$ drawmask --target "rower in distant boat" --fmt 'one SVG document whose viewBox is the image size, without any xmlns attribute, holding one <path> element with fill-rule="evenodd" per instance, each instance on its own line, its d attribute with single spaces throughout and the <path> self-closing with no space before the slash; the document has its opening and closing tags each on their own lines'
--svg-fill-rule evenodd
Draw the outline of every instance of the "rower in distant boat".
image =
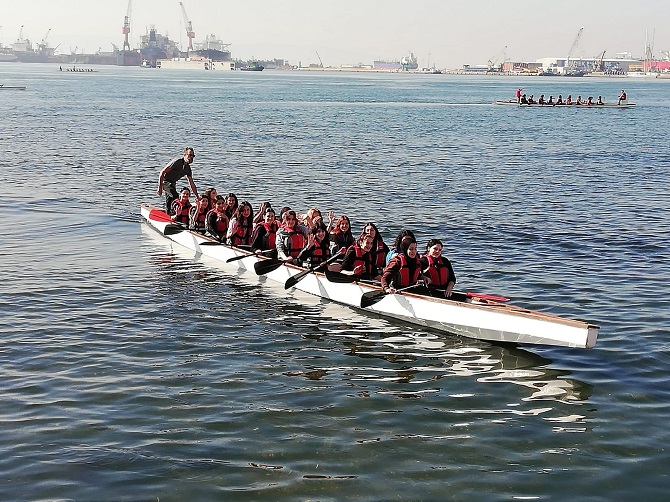
<svg viewBox="0 0 670 502">
<path fill-rule="evenodd" d="M 604 105 L 604 103 L 602 99 L 602 96 L 598 96 L 598 98 L 596 104 L 597 105 Z"/>
<path fill-rule="evenodd" d="M 181 190 L 179 198 L 172 203 L 172 208 L 171 217 L 172 221 L 178 222 L 187 226 L 189 223 L 189 216 L 191 207 L 190 200 L 190 190 L 185 187 Z"/>
<path fill-rule="evenodd" d="M 530 95 L 530 97 L 528 99 L 528 104 L 536 104 L 536 101 L 534 99 L 534 95 Z"/>
<path fill-rule="evenodd" d="M 555 103 L 552 95 L 550 95 L 549 99 L 546 104 L 549 105 L 553 106 L 557 103 Z"/>
<path fill-rule="evenodd" d="M 594 105 L 593 101 L 593 97 L 589 96 L 587 99 L 586 106 L 592 106 Z"/>
<path fill-rule="evenodd" d="M 444 297 L 450 297 L 454 286 L 456 282 L 456 277 L 450 261 L 442 255 L 443 244 L 439 239 L 430 239 L 427 244 L 426 253 L 420 258 L 423 272 L 428 274 L 431 279 L 431 289 L 436 288 L 444 288 Z"/>
<path fill-rule="evenodd" d="M 521 96 L 520 103 L 521 104 L 528 104 L 528 100 L 525 93 Z"/>
<path fill-rule="evenodd" d="M 186 147 L 183 152 L 183 157 L 174 159 L 163 168 L 159 176 L 157 195 L 161 196 L 165 192 L 166 206 L 166 212 L 171 213 L 173 201 L 178 198 L 176 188 L 176 184 L 182 177 L 186 176 L 194 196 L 198 196 L 197 189 L 192 177 L 192 171 L 191 164 L 195 156 L 194 150 L 190 147 Z"/>
<path fill-rule="evenodd" d="M 539 105 L 544 105 L 545 103 L 544 93 L 539 97 L 538 102 Z"/>
<path fill-rule="evenodd" d="M 562 95 L 559 94 L 558 99 L 557 97 L 556 105 L 563 105 L 564 103 L 562 96 Z"/>
<path fill-rule="evenodd" d="M 627 103 L 627 95 L 625 91 L 625 90 L 622 89 L 620 95 L 618 99 L 618 105 L 625 104 Z"/>
<path fill-rule="evenodd" d="M 575 103 L 576 105 L 580 105 L 584 104 L 582 100 L 581 96 L 580 94 L 577 98 L 576 102 Z"/>
<path fill-rule="evenodd" d="M 569 96 L 566 99 L 565 104 L 567 105 L 571 105 L 573 104 L 571 95 L 567 95 Z"/>
</svg>

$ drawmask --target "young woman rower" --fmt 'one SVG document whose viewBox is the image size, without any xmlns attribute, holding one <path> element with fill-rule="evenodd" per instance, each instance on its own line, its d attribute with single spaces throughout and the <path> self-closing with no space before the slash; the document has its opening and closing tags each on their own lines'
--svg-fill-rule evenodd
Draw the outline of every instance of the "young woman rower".
<svg viewBox="0 0 670 502">
<path fill-rule="evenodd" d="M 221 196 L 217 196 L 216 204 L 213 209 L 208 212 L 206 219 L 206 232 L 213 237 L 223 243 L 226 243 L 226 237 L 229 224 L 229 219 L 225 211 L 226 203 L 225 199 Z"/>
<path fill-rule="evenodd" d="M 253 210 L 250 203 L 244 200 L 238 207 L 230 221 L 229 229 L 227 233 L 228 243 L 233 246 L 246 245 L 250 245 L 253 227 Z"/>
<path fill-rule="evenodd" d="M 362 233 L 373 238 L 372 248 L 370 252 L 373 267 L 377 268 L 374 275 L 382 274 L 381 273 L 386 264 L 386 257 L 389 251 L 388 246 L 384 243 L 381 235 L 378 229 L 374 223 L 368 222 L 365 226 Z"/>
<path fill-rule="evenodd" d="M 276 240 L 276 245 L 278 258 L 294 264 L 300 264 L 298 257 L 307 242 L 307 229 L 298 223 L 296 214 L 294 210 L 289 210 L 283 213 L 282 225 L 277 233 Z"/>
<path fill-rule="evenodd" d="M 341 215 L 338 219 L 333 229 L 330 233 L 331 253 L 334 254 L 340 251 L 342 248 L 347 249 L 354 244 L 355 240 L 352 234 L 349 218 L 345 215 Z"/>
<path fill-rule="evenodd" d="M 407 229 L 402 229 L 399 233 L 394 241 L 393 248 L 387 253 L 385 263 L 387 266 L 393 257 L 401 252 L 400 246 L 403 238 L 408 236 L 414 239 L 414 235 L 412 231 Z"/>
<path fill-rule="evenodd" d="M 422 275 L 421 263 L 417 254 L 417 244 L 415 238 L 406 235 L 401 241 L 400 246 L 400 252 L 392 258 L 384 270 L 381 279 L 381 285 L 384 291 L 394 294 L 396 290 L 414 285 L 422 278 L 426 283 L 430 283 L 430 277 Z"/>
<path fill-rule="evenodd" d="M 275 211 L 271 207 L 267 207 L 263 216 L 265 220 L 261 223 L 256 225 L 252 233 L 251 246 L 253 250 L 258 251 L 275 250 L 275 253 L 271 256 L 265 255 L 272 258 L 276 258 L 276 236 L 278 229 L 278 225 L 275 219 Z"/>
<path fill-rule="evenodd" d="M 444 289 L 444 297 L 450 297 L 454 286 L 456 282 L 456 277 L 450 261 L 442 255 L 443 244 L 439 239 L 432 239 L 427 242 L 426 253 L 420 258 L 423 273 L 428 275 L 431 280 L 430 282 L 431 288 L 437 288 Z"/>
<path fill-rule="evenodd" d="M 178 198 L 172 202 L 172 213 L 171 220 L 177 222 L 187 225 L 189 224 L 189 213 L 191 208 L 190 197 L 190 190 L 185 187 L 181 191 Z"/>
<path fill-rule="evenodd" d="M 239 205 L 237 196 L 233 193 L 229 193 L 225 199 L 226 204 L 225 209 L 226 214 L 230 220 L 232 218 Z"/>
<path fill-rule="evenodd" d="M 206 230 L 206 217 L 210 209 L 210 200 L 206 192 L 199 196 L 196 204 L 191 209 L 189 215 L 189 228 L 198 232 L 204 234 Z"/>
<path fill-rule="evenodd" d="M 329 245 L 328 235 L 324 224 L 321 222 L 316 225 L 312 226 L 307 238 L 307 242 L 305 246 L 301 251 L 297 258 L 301 262 L 311 267 L 315 267 L 329 259 L 331 255 Z"/>
<path fill-rule="evenodd" d="M 379 275 L 377 269 L 373 262 L 373 258 L 371 252 L 374 240 L 372 236 L 362 233 L 353 245 L 348 248 L 341 265 L 341 273 L 356 276 L 361 279 L 372 280 L 379 280 Z"/>
</svg>

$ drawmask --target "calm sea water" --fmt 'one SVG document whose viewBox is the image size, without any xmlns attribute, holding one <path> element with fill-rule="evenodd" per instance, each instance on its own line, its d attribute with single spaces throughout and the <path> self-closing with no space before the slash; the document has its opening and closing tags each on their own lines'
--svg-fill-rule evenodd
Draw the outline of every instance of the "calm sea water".
<svg viewBox="0 0 670 502">
<path fill-rule="evenodd" d="M 0 91 L 0 145 L 5 159 L 0 274 L 0 498 L 4 500 L 256 500 L 261 499 L 354 500 L 662 500 L 670 487 L 667 422 L 670 417 L 669 268 L 670 80 L 480 78 L 439 75 L 381 75 L 275 72 L 223 74 L 106 67 L 89 74 L 60 73 L 55 65 L 0 64 L 0 83 L 29 86 L 27 92 Z M 601 324 L 599 344 L 591 351 L 529 346 L 503 346 L 420 331 L 260 282 L 256 277 L 229 275 L 166 241 L 139 221 L 139 204 L 161 202 L 155 194 L 159 169 L 187 145 L 195 148 L 194 178 L 199 186 L 234 192 L 258 206 L 263 200 L 304 210 L 313 205 L 349 214 L 357 230 L 368 220 L 377 222 L 388 242 L 403 226 L 414 229 L 422 243 L 434 236 L 442 238 L 463 289 L 509 295 L 515 304 Z M 511 97 L 519 85 L 534 94 L 599 96 L 612 101 L 623 86 L 638 107 L 631 110 L 520 109 L 490 105 L 496 99 Z"/>
</svg>

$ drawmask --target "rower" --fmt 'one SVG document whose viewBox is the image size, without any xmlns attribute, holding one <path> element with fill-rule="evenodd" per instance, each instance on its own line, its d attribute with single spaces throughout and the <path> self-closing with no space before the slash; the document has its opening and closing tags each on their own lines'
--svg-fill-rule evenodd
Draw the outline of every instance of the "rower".
<svg viewBox="0 0 670 502">
<path fill-rule="evenodd" d="M 287 262 L 296 264 L 300 264 L 298 257 L 307 242 L 307 229 L 298 223 L 296 214 L 294 210 L 289 210 L 283 213 L 282 227 L 277 231 L 276 244 L 278 258 Z"/>
<path fill-rule="evenodd" d="M 238 207 L 232 217 L 227 234 L 229 244 L 233 246 L 246 245 L 250 246 L 253 226 L 253 210 L 250 203 L 244 200 Z"/>
<path fill-rule="evenodd" d="M 192 206 L 189 215 L 189 228 L 203 234 L 205 233 L 205 223 L 207 214 L 210 209 L 210 200 L 208 194 L 205 192 L 199 196 L 196 204 Z"/>
<path fill-rule="evenodd" d="M 225 198 L 219 195 L 217 197 L 215 207 L 206 215 L 206 232 L 220 242 L 225 243 L 227 231 L 229 224 L 229 220 L 225 211 L 226 203 Z"/>
<path fill-rule="evenodd" d="M 430 277 L 422 274 L 421 263 L 417 253 L 417 244 L 415 239 L 409 236 L 405 236 L 400 243 L 400 252 L 390 260 L 383 273 L 381 279 L 381 285 L 384 291 L 393 294 L 399 289 L 418 284 L 422 278 L 426 283 L 430 283 Z"/>
<path fill-rule="evenodd" d="M 376 268 L 373 263 L 371 252 L 373 245 L 374 239 L 369 235 L 362 233 L 353 245 L 348 248 L 342 262 L 340 272 L 347 275 L 352 275 L 362 279 L 379 279 Z"/>
<path fill-rule="evenodd" d="M 252 250 L 257 251 L 275 250 L 274 255 L 269 257 L 276 258 L 276 234 L 278 229 L 278 225 L 275 219 L 275 210 L 271 207 L 266 207 L 264 214 L 264 221 L 256 225 L 253 230 L 251 242 Z"/>
<path fill-rule="evenodd" d="M 334 254 L 338 252 L 342 249 L 348 249 L 355 241 L 351 231 L 350 220 L 346 215 L 341 215 L 338 219 L 333 229 L 330 233 L 331 253 Z"/>
<path fill-rule="evenodd" d="M 625 91 L 625 90 L 622 89 L 620 95 L 618 99 L 618 105 L 625 104 L 627 103 L 627 95 Z"/>
<path fill-rule="evenodd" d="M 370 253 L 372 259 L 372 263 L 376 270 L 374 275 L 380 275 L 386 264 L 386 256 L 389 251 L 388 247 L 384 242 L 381 234 L 375 224 L 371 222 L 368 222 L 363 229 L 363 233 L 373 238 L 373 244 Z"/>
<path fill-rule="evenodd" d="M 446 257 L 442 256 L 443 245 L 439 239 L 432 239 L 427 242 L 426 252 L 420 260 L 423 271 L 429 275 L 431 279 L 431 288 L 444 288 L 444 297 L 450 297 L 456 281 L 454 270 L 450 262 Z"/>
<path fill-rule="evenodd" d="M 300 252 L 297 258 L 302 263 L 308 262 L 310 268 L 314 268 L 329 259 L 331 255 L 328 236 L 324 222 L 320 222 L 312 227 L 308 235 L 306 244 Z"/>
<path fill-rule="evenodd" d="M 171 220 L 188 226 L 189 220 L 189 214 L 191 207 L 189 199 L 190 197 L 190 190 L 185 187 L 180 191 L 179 198 L 172 202 Z"/>
</svg>

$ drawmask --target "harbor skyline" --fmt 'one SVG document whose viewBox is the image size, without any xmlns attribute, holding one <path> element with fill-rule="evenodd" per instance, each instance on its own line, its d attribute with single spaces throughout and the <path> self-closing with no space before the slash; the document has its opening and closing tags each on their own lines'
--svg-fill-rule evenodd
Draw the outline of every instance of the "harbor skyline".
<svg viewBox="0 0 670 502">
<path fill-rule="evenodd" d="M 515 2 L 513 9 L 507 4 L 483 0 L 461 1 L 420 0 L 412 2 L 401 0 L 340 1 L 335 4 L 302 0 L 271 1 L 265 0 L 229 1 L 224 5 L 214 0 L 186 0 L 183 4 L 198 42 L 213 34 L 230 44 L 234 57 L 244 59 L 286 58 L 293 64 L 335 66 L 372 62 L 376 59 L 398 59 L 411 51 L 417 55 L 421 67 L 456 68 L 466 64 L 484 64 L 492 60 L 533 61 L 541 57 L 566 55 L 574 45 L 580 27 L 585 27 L 572 57 L 594 57 L 605 50 L 609 58 L 619 53 L 629 53 L 634 57 L 644 57 L 645 42 L 652 46 L 654 56 L 661 58 L 670 48 L 670 5 L 657 0 L 645 0 L 643 8 L 630 9 L 625 2 L 597 0 L 590 2 L 587 11 L 581 2 L 566 0 L 560 4 L 560 11 L 539 9 L 536 2 L 522 0 Z M 107 51 L 123 45 L 122 27 L 128 7 L 128 0 L 116 0 L 95 5 L 81 0 L 35 0 L 29 3 L 17 4 L 3 14 L 0 43 L 7 48 L 20 37 L 30 39 L 34 46 L 44 40 L 61 53 Z M 132 2 L 129 43 L 133 49 L 139 47 L 140 36 L 152 27 L 187 47 L 186 23 L 179 1 L 136 0 Z"/>
</svg>

